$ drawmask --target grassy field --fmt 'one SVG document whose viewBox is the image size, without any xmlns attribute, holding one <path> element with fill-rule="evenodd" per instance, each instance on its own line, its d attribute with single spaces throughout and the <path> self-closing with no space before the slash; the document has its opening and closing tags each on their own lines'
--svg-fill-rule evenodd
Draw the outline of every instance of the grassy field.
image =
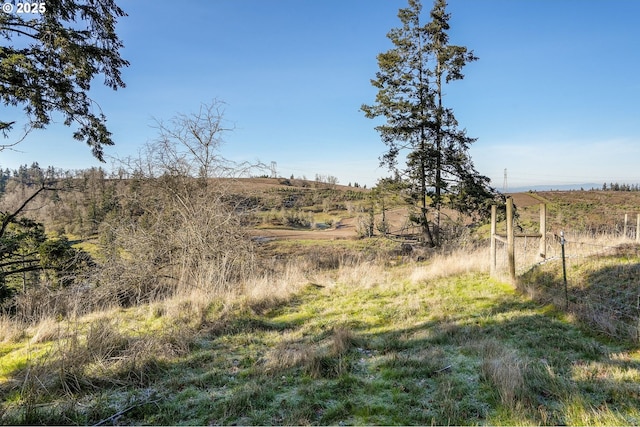
<svg viewBox="0 0 640 427">
<path fill-rule="evenodd" d="M 392 266 L 377 259 L 340 258 L 323 270 L 294 259 L 272 275 L 253 282 L 242 299 L 221 299 L 200 292 L 134 308 L 111 310 L 72 320 L 50 319 L 23 331 L 5 318 L 0 328 L 0 421 L 4 424 L 252 424 L 313 424 L 317 425 L 386 424 L 638 425 L 640 421 L 640 353 L 631 340 L 615 340 L 544 301 L 530 297 L 488 276 L 486 251 L 430 257 L 429 261 Z M 288 251 L 274 243 L 273 253 Z"/>
<path fill-rule="evenodd" d="M 516 247 L 518 286 L 505 285 L 505 279 L 488 277 L 487 225 L 455 242 L 456 251 L 435 251 L 417 247 L 407 253 L 398 241 L 381 237 L 357 239 L 357 219 L 368 205 L 362 189 L 343 188 L 344 196 L 329 188 L 295 187 L 262 178 L 254 182 L 257 191 L 272 197 L 273 209 L 258 212 L 254 226 L 256 270 L 234 295 L 215 294 L 205 289 L 185 288 L 178 295 L 128 308 L 116 307 L 80 317 L 49 316 L 25 325 L 7 316 L 0 316 L 0 424 L 55 424 L 268 425 L 301 424 L 324 425 L 381 424 L 492 425 L 640 425 L 640 341 L 638 293 L 640 247 L 619 233 L 625 212 L 634 220 L 640 197 L 636 193 L 592 192 L 545 192 L 514 195 L 518 211 L 517 225 L 523 231 L 537 231 L 538 202 L 547 202 L 549 231 L 546 262 L 540 263 L 537 241 L 519 239 Z M 567 231 L 567 287 L 564 283 L 556 233 Z M 77 246 L 100 258 L 99 239 L 69 236 Z M 401 224 L 402 207 L 387 212 L 392 224 Z M 279 205 L 286 199 L 298 204 L 286 209 Z M 300 219 L 314 225 L 303 227 L 295 224 Z M 331 204 L 322 200 L 330 194 Z"/>
<path fill-rule="evenodd" d="M 518 208 L 520 216 L 517 223 L 526 229 L 535 228 L 539 217 L 537 204 L 543 202 L 547 204 L 547 219 L 549 230 L 558 234 L 561 230 L 594 234 L 601 234 L 622 233 L 625 213 L 629 215 L 630 224 L 635 228 L 636 216 L 640 211 L 640 192 L 606 191 L 543 191 L 545 192 L 521 193 L 513 194 L 514 202 Z"/>
</svg>

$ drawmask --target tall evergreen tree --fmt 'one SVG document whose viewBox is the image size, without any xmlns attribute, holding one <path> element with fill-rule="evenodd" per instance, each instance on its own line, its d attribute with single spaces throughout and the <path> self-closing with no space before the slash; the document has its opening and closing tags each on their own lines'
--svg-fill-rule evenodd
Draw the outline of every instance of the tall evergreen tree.
<svg viewBox="0 0 640 427">
<path fill-rule="evenodd" d="M 368 118 L 385 117 L 386 123 L 376 127 L 388 149 L 381 159 L 382 163 L 398 172 L 398 158 L 406 155 L 406 167 L 401 174 L 411 187 L 411 198 L 420 211 L 411 218 L 421 226 L 424 241 L 433 247 L 440 244 L 440 221 L 442 208 L 447 205 L 466 213 L 477 212 L 487 207 L 487 201 L 495 198 L 495 191 L 488 186 L 489 179 L 479 174 L 475 169 L 468 153 L 469 147 L 476 139 L 466 136 L 466 131 L 459 128 L 452 109 L 444 107 L 443 84 L 463 78 L 462 69 L 467 63 L 477 60 L 474 54 L 465 47 L 450 44 L 448 35 L 450 15 L 446 11 L 446 0 L 436 0 L 430 14 L 431 21 L 423 26 L 420 21 L 422 6 L 419 0 L 409 0 L 408 8 L 400 9 L 398 16 L 403 26 L 391 30 L 387 35 L 395 47 L 378 55 L 379 70 L 371 83 L 378 91 L 374 105 L 363 105 L 362 110 Z"/>
</svg>

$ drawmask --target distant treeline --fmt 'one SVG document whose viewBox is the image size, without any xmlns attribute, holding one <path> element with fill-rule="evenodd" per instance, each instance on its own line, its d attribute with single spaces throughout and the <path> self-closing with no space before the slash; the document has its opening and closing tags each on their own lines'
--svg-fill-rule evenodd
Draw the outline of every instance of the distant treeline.
<svg viewBox="0 0 640 427">
<path fill-rule="evenodd" d="M 14 170 L 0 167 L 0 213 L 10 211 L 13 207 L 18 206 L 31 194 L 44 184 L 53 190 L 44 192 L 32 202 L 33 209 L 29 210 L 29 217 L 45 225 L 47 230 L 83 238 L 98 234 L 102 222 L 109 217 L 126 215 L 140 209 L 136 206 L 140 186 L 145 180 L 143 171 L 132 171 L 121 168 L 108 171 L 100 167 L 76 170 L 65 170 L 51 166 L 44 168 L 35 162 L 29 166 L 25 164 Z M 242 199 L 242 206 L 249 203 L 260 210 L 313 208 L 318 209 L 346 209 L 345 203 L 364 200 L 369 193 L 359 191 L 334 189 L 336 180 L 322 179 L 311 181 L 279 179 L 280 183 L 286 187 L 257 192 L 251 195 L 227 195 L 231 198 Z"/>
<path fill-rule="evenodd" d="M 601 190 L 606 191 L 640 191 L 640 184 L 628 184 L 622 183 L 622 184 L 615 182 L 617 183 L 611 183 L 607 184 L 605 181 L 602 186 Z"/>
<path fill-rule="evenodd" d="M 40 185 L 44 183 L 73 179 L 86 179 L 90 176 L 98 176 L 102 179 L 128 179 L 135 178 L 138 174 L 129 172 L 122 168 L 108 172 L 101 167 L 85 169 L 71 170 L 65 170 L 51 166 L 43 169 L 37 162 L 33 162 L 31 166 L 21 165 L 18 169 L 0 168 L 0 194 L 4 193 L 7 189 L 8 182 L 12 181 L 17 184 L 27 186 Z"/>
</svg>

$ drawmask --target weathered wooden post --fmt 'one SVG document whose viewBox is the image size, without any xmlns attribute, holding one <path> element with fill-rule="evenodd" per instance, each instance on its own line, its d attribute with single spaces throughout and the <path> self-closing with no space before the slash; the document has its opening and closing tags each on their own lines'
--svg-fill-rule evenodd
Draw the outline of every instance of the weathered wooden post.
<svg viewBox="0 0 640 427">
<path fill-rule="evenodd" d="M 491 218 L 490 241 L 490 275 L 494 276 L 496 272 L 496 229 L 497 213 L 497 209 L 496 205 L 491 205 Z"/>
<path fill-rule="evenodd" d="M 515 255 L 515 240 L 513 222 L 513 200 L 510 196 L 507 200 L 506 212 L 507 230 L 507 242 L 508 264 L 509 272 L 512 285 L 516 285 Z"/>
<path fill-rule="evenodd" d="M 546 260 L 546 203 L 541 203 L 540 206 L 540 220 L 539 229 L 541 237 L 540 236 L 539 253 L 541 258 Z"/>
<path fill-rule="evenodd" d="M 640 244 L 640 214 L 637 214 L 636 234 L 635 237 L 636 243 Z"/>
</svg>

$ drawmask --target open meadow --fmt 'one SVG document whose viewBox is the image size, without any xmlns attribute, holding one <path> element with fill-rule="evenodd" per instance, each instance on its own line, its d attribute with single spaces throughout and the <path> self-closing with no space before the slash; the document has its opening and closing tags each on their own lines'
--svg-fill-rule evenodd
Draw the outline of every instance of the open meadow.
<svg viewBox="0 0 640 427">
<path fill-rule="evenodd" d="M 384 1 L 244 2 L 145 2 L 109 0 L 5 1 L 0 16 L 0 133 L 0 425 L 640 425 L 640 186 L 637 182 L 637 77 L 633 70 L 639 2 L 574 2 L 505 2 L 490 8 L 481 3 L 409 0 L 404 8 Z M 503 194 L 495 186 L 502 179 L 504 189 L 594 187 L 574 191 L 533 191 Z M 467 74 L 479 83 L 460 84 Z"/>
<path fill-rule="evenodd" d="M 637 206 L 634 198 L 621 198 L 620 193 L 586 192 L 515 195 L 520 227 L 535 229 L 537 204 L 526 198 L 544 198 L 549 208 L 549 260 L 543 264 L 524 261 L 527 248 L 520 245 L 518 283 L 513 287 L 501 273 L 491 278 L 485 226 L 465 232 L 439 250 L 426 250 L 399 234 L 410 229 L 403 223 L 401 201 L 389 202 L 388 227 L 378 227 L 382 214 L 377 204 L 373 213 L 374 236 L 366 237 L 370 192 L 342 187 L 278 185 L 257 190 L 254 182 L 250 189 L 264 193 L 258 209 L 246 221 L 254 264 L 249 273 L 230 277 L 235 287 L 178 286 L 172 292 L 146 285 L 155 295 L 107 300 L 101 290 L 70 286 L 65 293 L 58 288 L 23 296 L 21 308 L 31 315 L 5 314 L 0 320 L 0 420 L 2 424 L 309 425 L 395 424 L 484 425 L 636 425 L 640 423 L 640 360 L 637 306 L 640 258 L 634 239 L 620 236 L 616 227 L 604 228 Z M 571 235 L 569 281 L 565 292 L 553 233 L 576 222 L 574 217 L 585 217 L 585 227 Z M 111 255 L 104 252 L 104 236 L 87 232 L 74 243 L 92 254 L 97 263 Z M 606 218 L 584 209 L 588 203 L 607 203 Z M 202 285 L 209 279 L 188 276 Z M 131 283 L 124 274 L 117 283 Z M 124 261 L 136 261 L 125 253 Z"/>
</svg>

